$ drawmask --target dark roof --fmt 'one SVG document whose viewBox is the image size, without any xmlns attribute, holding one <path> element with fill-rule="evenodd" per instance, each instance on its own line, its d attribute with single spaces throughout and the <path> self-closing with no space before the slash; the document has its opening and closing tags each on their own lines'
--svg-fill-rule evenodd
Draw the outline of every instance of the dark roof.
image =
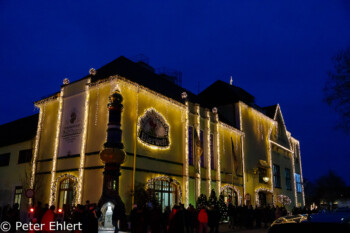
<svg viewBox="0 0 350 233">
<path fill-rule="evenodd" d="M 26 117 L 1 125 L 0 126 L 0 146 L 5 146 L 25 141 L 32 139 L 35 137 L 37 128 L 38 120 L 38 114 L 37 114 Z"/>
<path fill-rule="evenodd" d="M 264 112 L 264 114 L 271 118 L 272 119 L 274 119 L 275 114 L 277 106 L 277 104 L 275 105 L 264 107 L 262 108 Z"/>
<path fill-rule="evenodd" d="M 184 92 L 187 92 L 188 98 L 191 102 L 199 103 L 198 97 L 196 95 L 172 82 L 164 78 L 164 74 L 160 75 L 155 73 L 153 68 L 142 62 L 137 63 L 132 61 L 122 56 L 98 69 L 95 76 L 92 76 L 92 82 L 107 78 L 110 76 L 117 75 L 121 76 L 133 82 L 137 83 L 161 94 L 177 101 L 182 102 L 181 94 Z"/>
<path fill-rule="evenodd" d="M 201 104 L 209 108 L 216 107 L 241 101 L 251 106 L 255 101 L 255 97 L 239 87 L 232 85 L 220 80 L 218 80 L 211 85 L 199 94 L 198 96 L 200 100 Z"/>
</svg>

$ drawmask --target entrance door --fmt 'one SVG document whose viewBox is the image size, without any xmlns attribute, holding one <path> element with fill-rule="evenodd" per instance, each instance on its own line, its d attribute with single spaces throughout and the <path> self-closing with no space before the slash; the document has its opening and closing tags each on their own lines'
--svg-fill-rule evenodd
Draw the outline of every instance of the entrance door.
<svg viewBox="0 0 350 233">
<path fill-rule="evenodd" d="M 267 202 L 266 196 L 266 192 L 260 192 L 258 193 L 259 197 L 259 202 L 260 206 L 266 206 Z"/>
<path fill-rule="evenodd" d="M 74 198 L 75 200 L 74 192 L 74 188 L 75 184 L 73 180 L 69 178 L 63 179 L 60 183 L 58 203 L 58 208 L 59 208 L 63 209 L 65 213 L 70 213 L 70 211 L 74 203 L 73 202 Z"/>
</svg>

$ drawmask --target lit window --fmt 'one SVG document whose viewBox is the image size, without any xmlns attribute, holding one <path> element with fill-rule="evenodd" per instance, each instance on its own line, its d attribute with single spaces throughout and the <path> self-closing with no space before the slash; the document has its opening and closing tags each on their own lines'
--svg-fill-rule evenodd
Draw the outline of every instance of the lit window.
<svg viewBox="0 0 350 233">
<path fill-rule="evenodd" d="M 15 187 L 14 200 L 14 204 L 16 204 L 17 203 L 20 207 L 22 195 L 22 190 L 23 192 L 22 186 L 17 186 Z"/>
<path fill-rule="evenodd" d="M 149 188 L 154 194 L 163 211 L 168 205 L 171 209 L 177 202 L 177 198 L 178 200 L 177 193 L 177 186 L 175 183 L 167 181 L 168 180 L 155 180 L 154 182 L 150 184 Z"/>
<path fill-rule="evenodd" d="M 303 192 L 302 191 L 301 177 L 300 174 L 295 173 L 295 179 L 297 191 L 299 193 Z"/>
<path fill-rule="evenodd" d="M 273 177 L 274 187 L 277 188 L 281 188 L 280 170 L 280 166 L 275 164 L 273 164 Z"/>
<path fill-rule="evenodd" d="M 221 194 L 225 197 L 224 198 L 225 203 L 231 203 L 236 206 L 238 206 L 238 200 L 237 193 L 230 187 L 225 187 Z"/>
<path fill-rule="evenodd" d="M 58 204 L 58 208 L 60 208 L 64 210 L 64 211 L 68 213 L 72 207 L 75 196 L 74 190 L 75 188 L 75 183 L 72 179 L 68 178 L 67 178 L 63 180 L 62 180 L 59 187 L 59 193 Z"/>
</svg>

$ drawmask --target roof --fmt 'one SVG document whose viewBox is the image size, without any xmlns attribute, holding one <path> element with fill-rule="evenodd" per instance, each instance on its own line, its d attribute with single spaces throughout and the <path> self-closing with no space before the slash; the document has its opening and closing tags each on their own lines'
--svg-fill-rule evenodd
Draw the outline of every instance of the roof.
<svg viewBox="0 0 350 233">
<path fill-rule="evenodd" d="M 239 87 L 232 85 L 220 80 L 218 80 L 211 85 L 203 91 L 198 95 L 202 105 L 209 107 L 209 108 L 216 107 L 241 101 L 249 105 L 253 104 L 255 101 L 255 97 Z"/>
<path fill-rule="evenodd" d="M 274 119 L 275 113 L 276 113 L 276 109 L 278 105 L 276 104 L 277 105 L 268 106 L 261 108 L 264 110 L 265 114 L 266 115 L 272 119 Z"/>
<path fill-rule="evenodd" d="M 96 74 L 93 76 L 89 75 L 82 78 L 91 78 L 92 83 L 105 79 L 109 77 L 118 75 L 152 90 L 181 103 L 183 100 L 180 95 L 186 91 L 188 100 L 193 103 L 199 103 L 202 107 L 209 108 L 217 107 L 234 103 L 241 101 L 252 107 L 273 119 L 274 117 L 274 111 L 277 105 L 262 108 L 255 104 L 255 97 L 241 88 L 227 83 L 221 80 L 215 82 L 204 90 L 198 95 L 193 94 L 193 93 L 169 80 L 165 74 L 156 74 L 154 68 L 143 62 L 134 62 L 121 55 L 120 57 L 96 70 Z M 234 119 L 233 121 L 226 118 L 219 112 L 219 119 L 225 123 L 234 126 Z"/>
<path fill-rule="evenodd" d="M 37 114 L 26 117 L 1 125 L 0 126 L 0 147 L 5 146 L 25 141 L 33 139 L 35 137 L 37 128 L 38 120 L 38 114 Z"/>
<path fill-rule="evenodd" d="M 92 76 L 92 82 L 107 78 L 110 76 L 117 75 L 121 76 L 133 82 L 135 82 L 150 89 L 170 98 L 183 103 L 181 96 L 182 92 L 186 92 L 190 101 L 195 103 L 199 103 L 199 100 L 197 96 L 189 91 L 166 79 L 164 74 L 158 74 L 154 73 L 154 69 L 142 62 L 137 63 L 132 61 L 128 59 L 122 56 L 98 69 L 95 76 Z"/>
</svg>

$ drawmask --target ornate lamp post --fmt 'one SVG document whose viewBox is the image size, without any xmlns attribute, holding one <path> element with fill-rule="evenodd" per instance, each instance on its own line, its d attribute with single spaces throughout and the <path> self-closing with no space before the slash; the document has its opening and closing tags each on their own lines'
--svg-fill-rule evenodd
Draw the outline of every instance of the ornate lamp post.
<svg viewBox="0 0 350 233">
<path fill-rule="evenodd" d="M 125 216 L 125 207 L 119 195 L 119 186 L 120 166 L 125 160 L 126 155 L 124 150 L 124 146 L 122 142 L 121 115 L 123 108 L 122 102 L 123 98 L 118 89 L 116 89 L 109 98 L 109 102 L 108 106 L 109 112 L 109 117 L 107 133 L 107 140 L 104 144 L 104 148 L 100 153 L 100 158 L 105 165 L 103 176 L 103 188 L 102 195 L 99 201 L 98 206 L 100 207 L 102 214 L 102 221 L 99 225 L 99 232 L 110 232 L 115 230 L 114 226 L 117 227 L 117 223 L 119 219 L 122 227 Z"/>
</svg>

